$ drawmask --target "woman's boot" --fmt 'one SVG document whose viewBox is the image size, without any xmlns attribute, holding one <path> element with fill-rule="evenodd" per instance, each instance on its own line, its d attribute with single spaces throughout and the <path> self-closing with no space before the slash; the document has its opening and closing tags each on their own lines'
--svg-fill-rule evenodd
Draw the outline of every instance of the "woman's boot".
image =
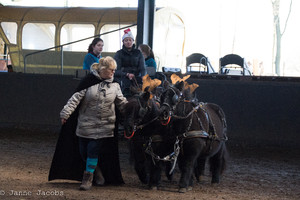
<svg viewBox="0 0 300 200">
<path fill-rule="evenodd" d="M 91 189 L 93 180 L 93 173 L 86 171 L 84 171 L 82 182 L 82 184 L 80 186 L 80 190 L 87 190 Z"/>
<path fill-rule="evenodd" d="M 105 180 L 102 174 L 102 172 L 100 168 L 98 167 L 100 166 L 97 166 L 94 173 L 94 184 L 97 185 L 104 185 Z"/>
</svg>

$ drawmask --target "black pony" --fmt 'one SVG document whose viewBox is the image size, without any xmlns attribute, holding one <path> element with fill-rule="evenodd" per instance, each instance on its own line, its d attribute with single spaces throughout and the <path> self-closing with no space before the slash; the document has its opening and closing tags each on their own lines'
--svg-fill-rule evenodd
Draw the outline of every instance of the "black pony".
<svg viewBox="0 0 300 200">
<path fill-rule="evenodd" d="M 162 162 L 157 162 L 157 158 L 163 158 L 165 154 L 169 154 L 163 149 L 170 150 L 169 146 L 164 143 L 164 141 L 170 141 L 166 139 L 167 127 L 161 125 L 160 121 L 158 120 L 159 112 L 159 102 L 158 97 L 149 93 L 146 88 L 145 92 L 136 93 L 134 96 L 129 98 L 127 103 L 123 110 L 124 122 L 124 134 L 125 138 L 130 139 L 130 149 L 134 164 L 135 170 L 141 182 L 149 185 L 153 189 L 160 184 L 160 175 L 162 167 Z M 165 166 L 167 178 L 170 180 L 172 179 L 172 173 L 169 173 L 171 169 L 171 164 L 167 163 Z M 153 153 L 156 149 L 160 149 L 158 154 Z M 153 99 L 149 97 L 153 96 Z M 156 159 L 153 159 L 154 156 Z"/>
<path fill-rule="evenodd" d="M 227 153 L 225 142 L 227 140 L 226 131 L 226 122 L 223 110 L 216 104 L 193 101 L 187 98 L 188 91 L 184 90 L 184 82 L 182 81 L 173 85 L 169 84 L 165 85 L 165 90 L 161 96 L 160 119 L 163 123 L 168 123 L 171 128 L 171 134 L 180 141 L 180 153 L 178 159 L 178 165 L 181 172 L 181 177 L 179 183 L 179 192 L 185 192 L 193 187 L 193 171 L 195 174 L 198 181 L 200 176 L 204 174 L 205 162 L 207 158 L 209 158 L 210 164 L 210 170 L 212 174 L 212 178 L 211 183 L 219 183 L 220 179 L 220 176 L 225 169 Z"/>
</svg>

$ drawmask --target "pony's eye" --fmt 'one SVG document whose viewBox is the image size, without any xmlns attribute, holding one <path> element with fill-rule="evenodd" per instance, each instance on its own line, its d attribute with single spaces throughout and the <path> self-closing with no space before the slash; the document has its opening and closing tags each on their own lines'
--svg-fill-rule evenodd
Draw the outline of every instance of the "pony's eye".
<svg viewBox="0 0 300 200">
<path fill-rule="evenodd" d="M 144 117 L 146 115 L 147 109 L 145 108 L 140 108 L 139 112 L 139 116 L 142 117 Z"/>
</svg>

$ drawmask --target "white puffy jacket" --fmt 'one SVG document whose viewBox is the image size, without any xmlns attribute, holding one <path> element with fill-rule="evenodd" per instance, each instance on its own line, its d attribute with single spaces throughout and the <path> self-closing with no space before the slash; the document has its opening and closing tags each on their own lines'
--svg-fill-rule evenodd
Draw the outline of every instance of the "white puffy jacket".
<svg viewBox="0 0 300 200">
<path fill-rule="evenodd" d="M 81 102 L 79 110 L 78 122 L 76 131 L 76 135 L 81 137 L 95 139 L 110 137 L 114 137 L 114 131 L 116 118 L 115 113 L 115 104 L 120 109 L 128 102 L 121 92 L 120 85 L 111 79 L 106 79 L 99 83 L 88 88 L 75 93 L 71 97 L 60 113 L 60 117 L 67 120 L 79 104 Z M 100 79 L 101 79 L 99 75 L 96 71 L 92 71 L 93 74 Z"/>
</svg>

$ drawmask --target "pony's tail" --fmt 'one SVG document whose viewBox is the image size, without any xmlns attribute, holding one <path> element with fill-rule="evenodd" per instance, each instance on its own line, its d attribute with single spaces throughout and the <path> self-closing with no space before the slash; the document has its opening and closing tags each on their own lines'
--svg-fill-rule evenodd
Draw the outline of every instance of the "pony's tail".
<svg viewBox="0 0 300 200">
<path fill-rule="evenodd" d="M 222 162 L 220 172 L 220 174 L 224 174 L 222 173 L 227 169 L 227 165 L 229 157 L 229 153 L 227 149 L 226 145 L 224 145 L 224 150 L 222 158 Z"/>
<path fill-rule="evenodd" d="M 226 170 L 227 164 L 229 158 L 229 154 L 226 147 L 225 143 L 224 142 L 221 148 L 218 153 L 209 159 L 210 168 L 210 172 L 213 174 L 217 174 L 222 175 L 225 170 Z"/>
</svg>

